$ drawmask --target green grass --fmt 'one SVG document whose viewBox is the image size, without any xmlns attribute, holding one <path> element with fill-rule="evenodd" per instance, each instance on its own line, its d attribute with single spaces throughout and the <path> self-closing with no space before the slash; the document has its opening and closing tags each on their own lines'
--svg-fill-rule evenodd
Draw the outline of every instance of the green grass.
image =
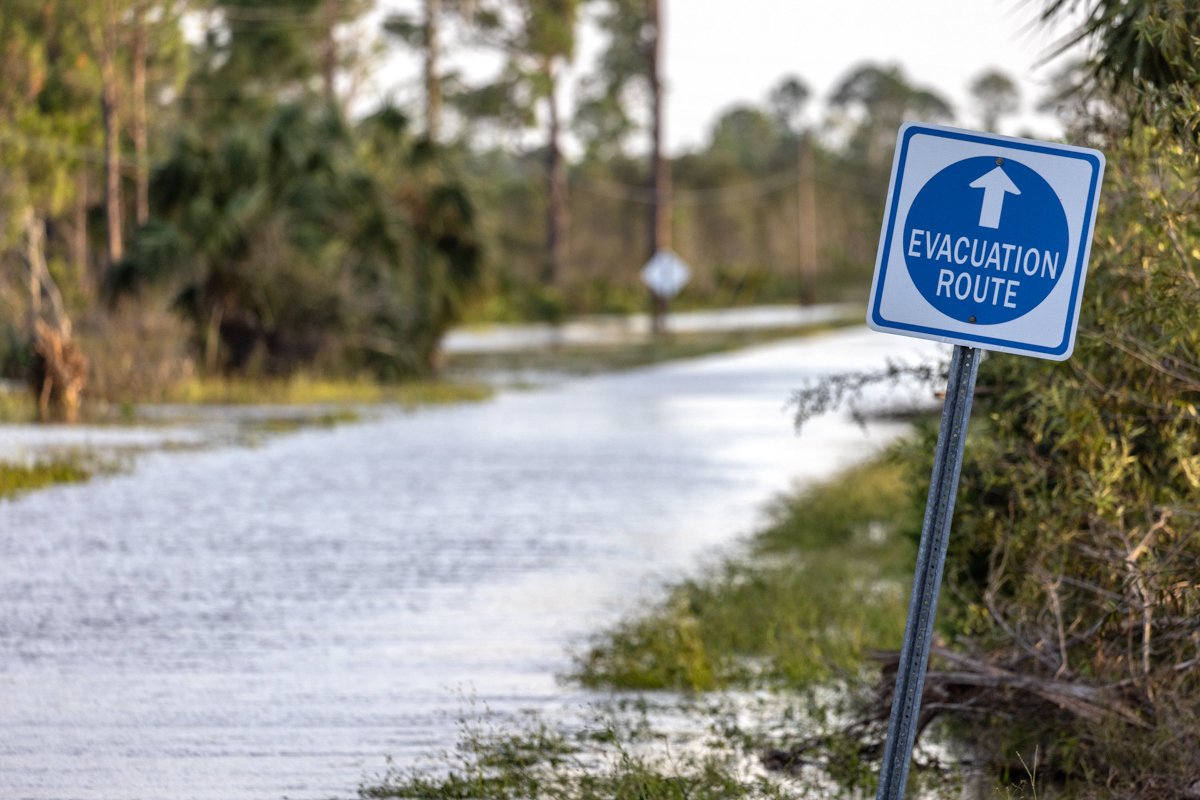
<svg viewBox="0 0 1200 800">
<path fill-rule="evenodd" d="M 368 378 L 336 380 L 299 375 L 286 379 L 192 379 L 180 385 L 169 396 L 169 402 L 189 404 L 335 405 L 340 404 L 376 404 L 387 403 L 410 406 L 480 401 L 490 397 L 493 391 L 485 385 L 439 380 L 417 380 L 393 384 L 382 384 Z"/>
<path fill-rule="evenodd" d="M 0 461 L 0 499 L 10 498 L 26 492 L 66 483 L 77 483 L 87 481 L 98 472 L 113 470 L 113 466 L 98 463 L 94 457 L 81 452 L 56 455 L 30 463 Z"/>
<path fill-rule="evenodd" d="M 902 637 L 913 556 L 912 542 L 902 531 L 913 524 L 903 469 L 887 458 L 853 469 L 830 482 L 776 502 L 771 509 L 772 524 L 754 538 L 749 556 L 725 560 L 702 576 L 675 584 L 662 602 L 600 634 L 587 651 L 577 656 L 575 677 L 588 686 L 621 689 L 709 690 L 726 687 L 780 686 L 798 688 L 836 679 L 853 680 L 861 673 L 868 652 L 897 646 Z"/>
<path fill-rule="evenodd" d="M 750 330 L 673 334 L 661 338 L 629 342 L 566 346 L 497 353 L 476 353 L 448 354 L 446 365 L 450 373 L 470 375 L 482 372 L 523 370 L 581 375 L 624 370 L 668 361 L 731 351 L 785 338 L 813 335 L 851 324 L 846 322 L 797 327 L 787 327 Z"/>
<path fill-rule="evenodd" d="M 0 389 L 0 423 L 26 423 L 36 419 L 37 411 L 32 395 L 29 391 L 11 391 L 7 389 Z"/>
<path fill-rule="evenodd" d="M 748 775 L 741 752 L 733 749 L 700 751 L 672 749 L 663 735 L 648 731 L 644 725 L 637 732 L 607 719 L 594 728 L 573 731 L 536 724 L 505 733 L 467 729 L 456 752 L 440 772 L 393 771 L 375 783 L 359 788 L 361 798 L 408 798 L 424 800 L 523 800 L 530 798 L 553 798 L 557 800 L 720 800 L 736 798 L 780 799 L 795 796 L 784 791 L 783 783 L 762 774 Z"/>
<path fill-rule="evenodd" d="M 370 379 L 327 379 L 301 375 L 286 379 L 196 378 L 183 382 L 168 393 L 164 402 L 188 405 L 306 405 L 333 406 L 389 404 L 410 407 L 485 401 L 494 394 L 494 389 L 482 383 L 435 379 L 417 380 L 393 384 L 382 384 Z M 80 413 L 81 420 L 91 424 L 146 424 L 148 420 L 140 418 L 135 403 L 108 403 L 92 400 L 84 403 Z M 22 391 L 0 391 L 0 423 L 29 423 L 37 420 L 37 410 L 30 393 Z M 282 416 L 261 426 L 277 433 L 318 424 L 329 425 L 353 421 L 359 418 L 358 413 L 346 408 L 324 414 L 315 414 L 303 419 Z"/>
</svg>

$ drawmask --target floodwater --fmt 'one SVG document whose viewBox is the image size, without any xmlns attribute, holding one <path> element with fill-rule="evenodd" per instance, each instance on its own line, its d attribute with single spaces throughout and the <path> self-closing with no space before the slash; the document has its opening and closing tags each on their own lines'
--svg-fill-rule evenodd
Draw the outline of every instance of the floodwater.
<svg viewBox="0 0 1200 800">
<path fill-rule="evenodd" d="M 498 714 L 577 708 L 589 695 L 556 679 L 569 665 L 567 650 L 655 593 L 662 581 L 693 568 L 755 529 L 763 502 L 795 481 L 821 477 L 879 447 L 903 429 L 894 423 L 873 423 L 866 432 L 837 415 L 816 420 L 797 438 L 783 404 L 805 377 L 932 356 L 934 347 L 916 341 L 851 330 L 500 396 L 488 403 L 384 414 L 364 423 L 275 437 L 257 448 L 227 446 L 193 452 L 153 451 L 139 456 L 132 471 L 0 502 L 0 798 L 317 798 L 353 796 L 359 784 L 394 763 L 403 767 L 454 744 L 459 717 L 487 707 Z M 37 445 L 35 429 L 0 427 L 0 442 Z M 88 439 L 88 429 L 49 437 Z"/>
</svg>

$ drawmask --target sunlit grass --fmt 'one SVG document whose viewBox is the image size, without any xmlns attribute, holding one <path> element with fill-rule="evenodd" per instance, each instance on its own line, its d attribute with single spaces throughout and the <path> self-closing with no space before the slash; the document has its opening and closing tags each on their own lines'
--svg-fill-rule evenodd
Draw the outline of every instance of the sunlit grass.
<svg viewBox="0 0 1200 800">
<path fill-rule="evenodd" d="M 0 461 L 0 498 L 9 498 L 28 492 L 60 484 L 86 482 L 97 473 L 114 470 L 116 465 L 99 463 L 94 456 L 80 451 L 55 455 L 29 463 Z"/>
<path fill-rule="evenodd" d="M 26 423 L 35 419 L 37 411 L 31 392 L 26 391 L 0 389 L 0 423 Z"/>
<path fill-rule="evenodd" d="M 432 380 L 421 380 L 392 384 L 383 384 L 367 378 L 351 379 L 332 379 L 298 375 L 287 379 L 251 379 L 195 378 L 181 384 L 169 396 L 169 401 L 188 404 L 275 405 L 321 405 L 390 403 L 408 406 L 443 404 L 481 401 L 491 396 L 492 390 L 482 384 Z"/>
</svg>

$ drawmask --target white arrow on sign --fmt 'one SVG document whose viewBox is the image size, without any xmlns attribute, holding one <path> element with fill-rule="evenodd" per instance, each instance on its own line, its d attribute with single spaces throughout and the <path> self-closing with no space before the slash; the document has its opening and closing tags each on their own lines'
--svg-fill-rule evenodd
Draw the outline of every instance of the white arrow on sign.
<svg viewBox="0 0 1200 800">
<path fill-rule="evenodd" d="M 999 165 L 970 184 L 970 188 L 982 188 L 984 193 L 978 226 L 995 229 L 999 228 L 1003 204 L 1007 192 L 1016 195 L 1021 194 L 1020 190 Z"/>
</svg>

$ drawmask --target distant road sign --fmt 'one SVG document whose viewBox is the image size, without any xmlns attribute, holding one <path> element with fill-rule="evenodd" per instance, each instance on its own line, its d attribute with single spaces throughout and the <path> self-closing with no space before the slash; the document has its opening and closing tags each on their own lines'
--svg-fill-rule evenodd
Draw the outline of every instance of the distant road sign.
<svg viewBox="0 0 1200 800">
<path fill-rule="evenodd" d="M 641 272 L 641 277 L 646 286 L 660 298 L 669 299 L 677 295 L 690 279 L 691 273 L 687 265 L 670 250 L 660 250 L 646 263 Z"/>
<path fill-rule="evenodd" d="M 908 122 L 900 128 L 868 310 L 868 325 L 877 330 L 973 347 L 1063 361 L 1072 353 L 1104 165 L 1104 154 L 1092 149 Z"/>
</svg>

